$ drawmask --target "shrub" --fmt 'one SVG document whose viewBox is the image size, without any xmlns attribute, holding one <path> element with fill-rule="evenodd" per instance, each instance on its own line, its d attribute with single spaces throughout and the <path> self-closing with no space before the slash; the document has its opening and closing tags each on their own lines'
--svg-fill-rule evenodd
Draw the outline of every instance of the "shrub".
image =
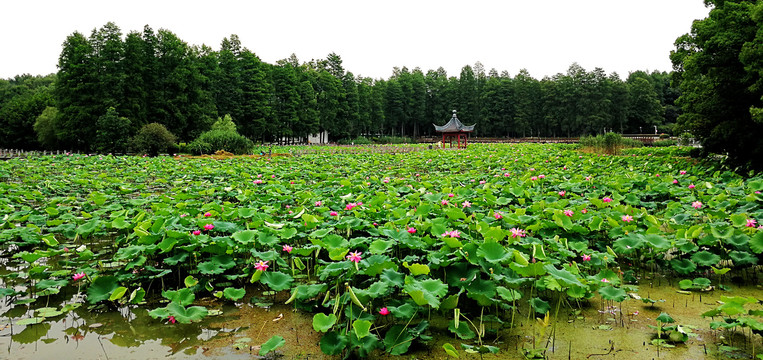
<svg viewBox="0 0 763 360">
<path fill-rule="evenodd" d="M 339 140 L 338 143 L 341 145 L 367 145 L 372 144 L 372 141 L 367 138 L 360 136 L 359 137 L 352 139 L 348 138 Z"/>
<path fill-rule="evenodd" d="M 162 125 L 157 123 L 151 123 L 142 127 L 136 135 L 132 138 L 131 142 L 132 148 L 135 152 L 148 154 L 151 156 L 156 156 L 160 153 L 167 152 L 167 151 L 176 147 L 175 142 L 177 138 Z"/>
<path fill-rule="evenodd" d="M 383 144 L 398 144 L 411 143 L 415 143 L 415 141 L 411 138 L 406 137 L 388 136 L 383 136 L 375 138 L 372 139 L 374 143 Z"/>
<path fill-rule="evenodd" d="M 224 130 L 211 130 L 204 133 L 195 140 L 189 144 L 187 148 L 194 154 L 210 154 L 220 150 L 224 150 L 234 154 L 244 154 L 249 153 L 254 145 L 253 142 L 244 136 L 237 133 Z"/>
</svg>

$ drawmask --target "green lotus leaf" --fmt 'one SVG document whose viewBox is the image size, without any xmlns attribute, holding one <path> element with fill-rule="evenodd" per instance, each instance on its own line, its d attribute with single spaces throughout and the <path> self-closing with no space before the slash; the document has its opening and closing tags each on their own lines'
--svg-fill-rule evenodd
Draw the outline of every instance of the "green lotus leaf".
<svg viewBox="0 0 763 360">
<path fill-rule="evenodd" d="M 696 270 L 696 264 L 688 259 L 672 259 L 670 262 L 671 268 L 680 274 L 685 275 L 689 274 Z"/>
<path fill-rule="evenodd" d="M 193 303 L 195 299 L 195 295 L 192 289 L 188 288 L 182 288 L 184 289 L 163 291 L 161 295 L 172 302 L 177 302 L 183 306 L 187 306 Z"/>
<path fill-rule="evenodd" d="M 750 239 L 746 234 L 737 234 L 732 236 L 725 240 L 725 243 L 733 246 L 737 248 L 741 248 L 748 244 L 748 243 Z"/>
<path fill-rule="evenodd" d="M 712 266 L 718 264 L 721 258 L 717 255 L 708 251 L 701 251 L 696 253 L 691 257 L 692 261 L 693 261 L 699 265 L 704 266 Z"/>
<path fill-rule="evenodd" d="M 430 269 L 428 265 L 422 264 L 414 264 L 408 265 L 407 263 L 403 263 L 404 266 L 410 271 L 412 276 L 421 275 L 426 275 L 430 273 Z"/>
<path fill-rule="evenodd" d="M 478 256 L 483 258 L 487 261 L 493 263 L 499 263 L 508 260 L 512 257 L 512 253 L 506 251 L 504 247 L 496 242 L 485 242 L 478 247 L 477 254 Z"/>
<path fill-rule="evenodd" d="M 554 267 L 556 266 L 550 265 L 543 266 L 549 275 L 558 281 L 559 281 L 565 285 L 570 286 L 574 285 L 580 287 L 584 286 L 576 276 L 571 273 L 567 270 L 563 269 L 559 270 Z"/>
<path fill-rule="evenodd" d="M 406 278 L 406 283 L 404 287 L 404 291 L 409 294 L 416 304 L 421 306 L 428 305 L 434 308 L 438 308 L 440 304 L 440 300 L 439 299 L 447 293 L 447 285 L 438 279 L 427 279 L 422 281 Z"/>
<path fill-rule="evenodd" d="M 551 308 L 551 307 L 548 302 L 536 297 L 529 300 L 529 303 L 533 310 L 538 314 L 546 314 Z"/>
<path fill-rule="evenodd" d="M 101 301 L 108 300 L 111 293 L 119 287 L 116 277 L 112 276 L 99 276 L 94 280 L 88 288 L 87 293 L 88 294 L 87 299 L 90 304 L 95 304 Z"/>
<path fill-rule="evenodd" d="M 394 245 L 394 241 L 387 241 L 379 239 L 378 239 L 374 241 L 373 241 L 369 247 L 369 252 L 373 254 L 382 254 L 388 251 Z"/>
<path fill-rule="evenodd" d="M 126 287 L 122 287 L 120 286 L 113 291 L 109 297 L 108 301 L 116 301 L 122 298 L 126 293 L 128 289 Z"/>
<path fill-rule="evenodd" d="M 675 321 L 671 316 L 664 312 L 663 312 L 655 319 L 663 323 L 674 323 Z"/>
<path fill-rule="evenodd" d="M 402 287 L 404 284 L 404 278 L 405 276 L 401 273 L 391 269 L 386 269 L 381 272 L 380 278 L 381 280 L 398 287 Z"/>
<path fill-rule="evenodd" d="M 743 251 L 733 251 L 728 254 L 735 266 L 757 265 L 758 261 L 757 257 L 747 252 Z"/>
<path fill-rule="evenodd" d="M 329 287 L 325 284 L 312 284 L 308 285 L 304 284 L 296 287 L 294 290 L 298 292 L 296 298 L 300 300 L 304 300 L 313 298 L 325 292 Z"/>
<path fill-rule="evenodd" d="M 244 245 L 254 244 L 255 238 L 259 232 L 255 230 L 244 230 L 233 233 L 231 237 L 238 242 Z"/>
<path fill-rule="evenodd" d="M 496 289 L 497 294 L 504 300 L 508 302 L 512 302 L 521 299 L 522 295 L 520 291 L 512 289 L 508 289 L 502 286 L 498 286 Z"/>
<path fill-rule="evenodd" d="M 64 279 L 58 280 L 45 279 L 38 282 L 35 287 L 39 290 L 43 290 L 54 287 L 58 288 L 67 285 L 69 281 Z"/>
<path fill-rule="evenodd" d="M 387 270 L 397 270 L 398 268 L 397 264 L 388 256 L 384 255 L 372 255 L 368 257 L 363 259 L 361 263 L 365 268 L 362 273 L 369 276 L 375 276 L 381 274 Z M 351 263 L 346 261 L 342 261 L 341 263 L 346 265 L 348 270 L 351 266 Z"/>
<path fill-rule="evenodd" d="M 408 329 L 403 325 L 393 325 L 386 333 L 383 341 L 386 351 L 393 355 L 401 355 L 407 352 L 414 338 Z"/>
<path fill-rule="evenodd" d="M 464 321 L 460 321 L 458 327 L 456 328 L 454 319 L 449 322 L 448 330 L 449 330 L 463 340 L 467 340 L 472 339 L 476 337 L 476 333 L 470 329 L 469 324 Z"/>
<path fill-rule="evenodd" d="M 606 286 L 599 289 L 598 291 L 602 298 L 606 300 L 620 302 L 624 301 L 628 296 L 626 292 L 620 288 L 616 288 L 612 286 Z"/>
<path fill-rule="evenodd" d="M 692 280 L 688 279 L 684 279 L 680 281 L 679 282 L 679 288 L 683 290 L 691 289 L 693 287 L 693 283 Z"/>
<path fill-rule="evenodd" d="M 228 287 L 223 290 L 223 296 L 228 299 L 233 301 L 237 301 L 241 299 L 245 296 L 246 292 L 246 290 L 242 288 L 240 289 L 229 287 Z"/>
<path fill-rule="evenodd" d="M 328 355 L 337 355 L 341 354 L 349 342 L 349 338 L 345 335 L 341 335 L 338 331 L 331 331 L 322 336 L 319 343 L 322 352 Z"/>
<path fill-rule="evenodd" d="M 377 281 L 369 286 L 367 290 L 367 294 L 372 298 L 382 297 L 387 295 L 391 290 L 388 283 L 383 281 Z M 359 338 L 363 338 L 360 335 Z"/>
<path fill-rule="evenodd" d="M 539 262 L 530 264 L 523 266 L 515 262 L 510 264 L 509 267 L 513 270 L 518 274 L 525 277 L 533 277 L 545 275 L 546 273 L 543 263 Z"/>
<path fill-rule="evenodd" d="M 446 343 L 442 346 L 447 355 L 454 358 L 460 358 L 456 349 L 453 345 L 449 343 Z"/>
<path fill-rule="evenodd" d="M 664 251 L 672 247 L 671 243 L 661 236 L 656 234 L 649 234 L 644 236 L 644 240 L 654 249 L 660 251 Z"/>
<path fill-rule="evenodd" d="M 711 286 L 711 282 L 709 279 L 700 277 L 701 278 L 695 278 L 693 281 L 693 287 L 697 289 L 705 289 Z"/>
<path fill-rule="evenodd" d="M 636 234 L 632 234 L 628 236 L 621 238 L 617 240 L 613 243 L 613 248 L 617 253 L 624 254 L 630 254 L 641 248 L 644 244 L 643 236 Z"/>
<path fill-rule="evenodd" d="M 46 319 L 43 317 L 31 317 L 33 318 L 28 318 L 19 320 L 15 323 L 18 325 L 30 325 L 42 323 Z"/>
<path fill-rule="evenodd" d="M 408 303 L 396 307 L 394 306 L 389 306 L 388 309 L 392 315 L 396 317 L 396 318 L 408 320 L 412 318 L 416 314 L 417 310 L 414 306 Z"/>
<path fill-rule="evenodd" d="M 358 319 L 359 320 L 354 320 L 352 324 L 355 334 L 359 340 L 365 337 L 370 335 L 370 330 L 372 323 L 371 321 Z"/>
<path fill-rule="evenodd" d="M 285 344 L 285 339 L 278 335 L 274 335 L 267 341 L 260 346 L 259 356 L 265 356 L 271 352 L 281 347 Z"/>
<path fill-rule="evenodd" d="M 192 322 L 197 322 L 201 320 L 208 315 L 208 310 L 204 307 L 198 306 L 194 306 L 186 308 L 180 304 L 176 302 L 170 302 L 166 307 L 169 315 L 174 316 L 175 320 L 179 323 L 184 324 L 188 324 Z"/>
<path fill-rule="evenodd" d="M 750 248 L 754 253 L 758 254 L 763 253 L 763 232 L 759 231 L 755 233 L 755 234 L 751 239 L 749 243 Z"/>
<path fill-rule="evenodd" d="M 267 271 L 269 272 L 265 272 L 261 275 L 260 282 L 267 285 L 274 291 L 281 291 L 290 288 L 292 283 L 294 279 L 289 275 L 284 273 L 278 272 L 271 272 Z"/>
<path fill-rule="evenodd" d="M 337 321 L 337 317 L 333 313 L 328 315 L 322 313 L 318 313 L 313 316 L 313 320 L 312 324 L 315 331 L 323 332 L 327 332 Z"/>
</svg>

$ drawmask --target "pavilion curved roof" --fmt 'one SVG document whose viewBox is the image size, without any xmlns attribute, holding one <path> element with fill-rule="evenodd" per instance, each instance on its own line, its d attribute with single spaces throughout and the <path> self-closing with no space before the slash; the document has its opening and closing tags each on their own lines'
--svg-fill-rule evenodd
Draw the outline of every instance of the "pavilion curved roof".
<svg viewBox="0 0 763 360">
<path fill-rule="evenodd" d="M 439 126 L 434 124 L 436 132 L 444 132 L 448 133 L 453 132 L 472 132 L 475 125 L 471 125 L 467 126 L 460 122 L 456 115 L 456 110 L 454 110 L 452 117 L 445 125 Z"/>
</svg>

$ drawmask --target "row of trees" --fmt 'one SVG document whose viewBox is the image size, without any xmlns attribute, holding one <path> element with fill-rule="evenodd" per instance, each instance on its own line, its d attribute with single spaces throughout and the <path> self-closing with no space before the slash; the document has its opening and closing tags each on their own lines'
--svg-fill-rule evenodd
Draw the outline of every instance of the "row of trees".
<svg viewBox="0 0 763 360">
<path fill-rule="evenodd" d="M 488 137 L 571 136 L 600 133 L 609 130 L 627 133 L 669 131 L 679 112 L 674 103 L 679 94 L 670 84 L 669 73 L 633 71 L 624 82 L 617 74 L 606 74 L 603 69 L 586 70 L 576 64 L 571 65 L 567 72 L 538 80 L 523 71 L 514 76 L 492 69 L 487 72 L 480 63 L 463 67 L 458 77 L 450 76 L 441 68 L 425 72 L 419 69 L 395 68 L 389 79 L 369 79 L 344 70 L 340 56 L 333 53 L 323 59 L 301 62 L 293 55 L 274 64 L 264 63 L 234 35 L 223 40 L 219 52 L 205 46 L 190 46 L 168 30 L 154 31 L 149 27 L 123 35 L 115 24 L 109 23 L 87 36 L 76 32 L 65 39 L 59 61 L 57 74 L 44 77 L 21 76 L 8 80 L 0 80 L 0 128 L 3 133 L 0 146 L 30 148 L 73 148 L 85 150 L 118 150 L 127 145 L 127 139 L 148 123 L 161 123 L 183 142 L 190 142 L 209 129 L 217 117 L 230 114 L 239 133 L 255 141 L 271 141 L 285 137 L 303 137 L 328 130 L 333 140 L 366 135 L 422 136 L 435 135 L 432 123 L 442 124 L 448 120 L 452 109 L 459 109 L 459 119 L 468 124 L 476 123 L 475 135 Z"/>
</svg>

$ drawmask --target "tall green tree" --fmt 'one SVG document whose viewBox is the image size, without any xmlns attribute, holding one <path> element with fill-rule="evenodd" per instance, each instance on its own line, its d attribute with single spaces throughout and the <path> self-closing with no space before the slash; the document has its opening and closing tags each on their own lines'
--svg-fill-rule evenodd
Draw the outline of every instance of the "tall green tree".
<svg viewBox="0 0 763 360">
<path fill-rule="evenodd" d="M 711 8 L 709 15 L 706 19 L 694 21 L 690 33 L 683 35 L 676 40 L 676 48 L 671 54 L 675 72 L 674 80 L 680 83 L 681 95 L 677 102 L 684 112 L 678 118 L 679 129 L 691 132 L 701 142 L 707 151 L 727 154 L 734 164 L 748 164 L 757 168 L 763 168 L 763 122 L 757 121 L 756 110 L 763 107 L 763 66 L 761 46 L 763 39 L 763 4 L 759 1 L 740 1 L 706 0 L 705 4 Z"/>
</svg>

